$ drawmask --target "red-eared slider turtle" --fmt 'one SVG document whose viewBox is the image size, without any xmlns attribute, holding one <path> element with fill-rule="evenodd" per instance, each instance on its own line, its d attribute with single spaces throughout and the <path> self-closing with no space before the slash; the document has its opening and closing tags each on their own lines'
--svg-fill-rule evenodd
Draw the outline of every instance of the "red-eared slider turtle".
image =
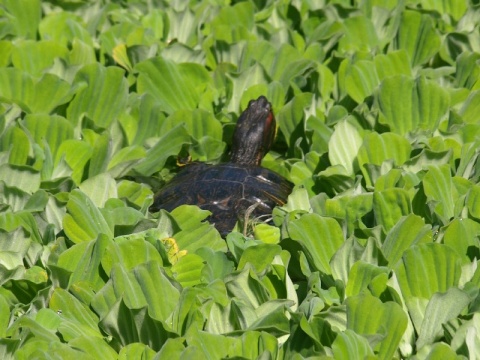
<svg viewBox="0 0 480 360">
<path fill-rule="evenodd" d="M 195 205 L 212 212 L 208 220 L 213 223 L 219 232 L 224 236 L 231 231 L 238 219 L 244 219 L 246 211 L 254 217 L 260 217 L 271 214 L 274 207 L 285 203 L 292 190 L 293 184 L 275 172 L 260 166 L 261 161 L 270 148 L 274 140 L 276 128 L 276 123 L 272 110 L 271 105 L 263 95 L 256 100 L 250 101 L 247 109 L 239 117 L 234 133 L 230 162 L 216 165 L 210 165 L 202 163 L 192 163 L 188 165 L 155 195 L 154 202 L 150 209 L 151 213 L 163 209 L 170 211 L 183 204 Z"/>
</svg>

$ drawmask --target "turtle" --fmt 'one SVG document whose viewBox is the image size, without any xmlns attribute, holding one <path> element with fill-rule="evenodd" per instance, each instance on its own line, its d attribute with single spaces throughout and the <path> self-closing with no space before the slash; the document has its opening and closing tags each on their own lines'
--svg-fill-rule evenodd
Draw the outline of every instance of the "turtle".
<svg viewBox="0 0 480 360">
<path fill-rule="evenodd" d="M 208 210 L 212 213 L 207 220 L 212 223 L 223 237 L 230 233 L 238 220 L 244 220 L 251 215 L 255 218 L 270 217 L 275 206 L 285 204 L 293 186 L 291 182 L 279 174 L 260 165 L 261 161 L 270 148 L 274 140 L 276 131 L 276 122 L 271 105 L 265 96 L 261 96 L 257 99 L 250 101 L 247 107 L 239 117 L 233 135 L 230 157 L 229 162 L 212 165 L 201 162 L 193 162 L 187 165 L 168 183 L 155 194 L 153 203 L 149 209 L 152 213 L 163 209 L 169 212 L 183 204 L 196 205 L 203 209 Z"/>
</svg>

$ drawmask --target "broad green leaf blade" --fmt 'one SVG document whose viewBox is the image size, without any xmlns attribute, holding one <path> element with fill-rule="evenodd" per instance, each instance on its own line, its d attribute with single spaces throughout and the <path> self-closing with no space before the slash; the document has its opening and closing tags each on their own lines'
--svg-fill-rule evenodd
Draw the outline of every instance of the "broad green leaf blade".
<svg viewBox="0 0 480 360">
<path fill-rule="evenodd" d="M 107 128 L 124 110 L 126 105 L 128 86 L 126 79 L 124 77 L 124 71 L 116 67 L 104 67 L 99 64 L 93 64 L 85 66 L 76 73 L 74 84 L 78 86 L 84 86 L 83 89 L 79 90 L 75 97 L 69 105 L 67 111 L 67 118 L 75 125 L 85 116 L 91 119 L 99 128 Z"/>
<path fill-rule="evenodd" d="M 26 115 L 24 122 L 26 128 L 32 136 L 36 143 L 43 147 L 44 147 L 44 140 L 48 145 L 53 158 L 55 159 L 58 150 L 62 143 L 68 139 L 73 139 L 74 135 L 74 131 L 72 125 L 63 117 L 56 115 L 51 116 L 45 115 Z"/>
<path fill-rule="evenodd" d="M 457 317 L 469 303 L 470 299 L 468 294 L 458 288 L 452 287 L 445 293 L 435 293 L 431 298 L 425 312 L 425 315 L 416 344 L 419 349 L 426 345 L 431 344 L 436 340 L 439 340 L 444 334 L 442 326 L 448 321 Z"/>
<path fill-rule="evenodd" d="M 144 232 L 123 236 L 116 237 L 112 243 L 111 242 L 102 259 L 102 266 L 105 272 L 109 275 L 115 264 L 121 263 L 126 269 L 130 270 L 143 263 L 146 263 L 151 261 L 163 264 L 162 258 L 159 253 L 158 248 L 156 249 L 157 241 L 160 241 L 161 233 L 155 229 L 151 229 Z"/>
<path fill-rule="evenodd" d="M 132 145 L 143 145 L 147 139 L 161 135 L 161 132 L 165 118 L 165 116 L 162 112 L 162 107 L 158 102 L 155 97 L 147 93 L 142 95 L 138 107 L 138 117 L 133 117 L 128 127 L 127 136 L 131 134 L 133 135 L 131 142 Z M 135 126 L 136 132 L 132 131 Z M 123 126 L 122 118 L 120 120 Z"/>
<path fill-rule="evenodd" d="M 403 75 L 397 75 L 386 78 L 382 81 L 375 97 L 381 114 L 380 121 L 388 125 L 393 132 L 404 135 L 412 131 L 424 130 L 433 131 L 437 128 L 441 120 L 446 116 L 450 101 L 450 97 L 446 90 L 439 85 L 422 77 L 415 80 Z"/>
<path fill-rule="evenodd" d="M 468 7 L 468 0 L 449 0 L 438 2 L 434 0 L 422 0 L 422 7 L 429 10 L 437 10 L 440 14 L 444 14 L 452 16 L 454 20 L 459 20 L 464 14 Z"/>
<path fill-rule="evenodd" d="M 406 190 L 398 188 L 391 188 L 380 191 L 375 191 L 373 195 L 373 210 L 375 215 L 376 223 L 382 226 L 386 233 L 395 226 L 401 217 L 409 215 L 412 210 L 410 195 Z"/>
<path fill-rule="evenodd" d="M 221 237 L 212 224 L 209 224 L 205 219 L 210 215 L 208 211 L 199 209 L 198 207 L 190 205 L 182 205 L 171 212 L 172 215 L 181 229 L 181 231 L 174 235 L 180 249 L 184 249 L 190 252 L 194 252 L 198 249 L 205 247 L 211 248 L 213 250 L 225 250 L 226 246 L 225 242 Z"/>
<path fill-rule="evenodd" d="M 67 341 L 80 336 L 92 336 L 102 338 L 102 335 L 98 326 L 98 318 L 94 312 L 68 292 L 60 288 L 57 288 L 52 295 L 49 305 L 52 310 L 57 312 L 60 311 L 62 316 L 62 320 L 59 325 L 59 331 Z"/>
<path fill-rule="evenodd" d="M 408 318 L 401 306 L 393 302 L 382 303 L 379 299 L 372 296 L 367 293 L 362 294 L 352 297 L 347 300 L 347 328 L 358 334 L 366 336 L 377 336 L 378 344 L 371 344 L 372 348 L 377 351 L 377 356 L 381 359 L 391 359 L 396 351 L 403 334 L 407 327 Z"/>
<path fill-rule="evenodd" d="M 54 60 L 57 58 L 65 58 L 67 54 L 67 48 L 56 42 L 48 40 L 46 41 L 36 41 L 29 40 L 16 43 L 12 52 L 12 62 L 14 67 L 22 70 L 34 76 L 39 76 L 46 70 L 53 65 Z"/>
<path fill-rule="evenodd" d="M 138 90 L 140 94 L 148 93 L 154 96 L 161 106 L 162 110 L 169 114 L 173 113 L 176 110 L 194 109 L 199 105 L 201 97 L 200 95 L 210 82 L 210 78 L 207 72 L 202 66 L 195 64 L 178 64 L 160 57 L 156 57 L 136 65 L 136 69 L 139 73 L 138 82 Z"/>
<path fill-rule="evenodd" d="M 116 351 L 103 339 L 97 337 L 87 336 L 80 336 L 76 338 L 69 341 L 69 345 L 74 349 L 78 349 L 87 354 L 93 358 L 102 359 L 117 359 L 118 355 Z"/>
<path fill-rule="evenodd" d="M 347 296 L 354 296 L 359 294 L 369 286 L 376 277 L 382 274 L 388 275 L 388 269 L 372 265 L 363 261 L 356 261 L 350 270 L 348 281 L 345 291 Z"/>
<path fill-rule="evenodd" d="M 419 332 L 425 316 L 425 310 L 429 300 L 436 292 L 445 292 L 452 287 L 457 286 L 460 278 L 461 272 L 460 259 L 458 255 L 446 245 L 431 243 L 414 246 L 405 251 L 401 261 L 397 263 L 395 270 L 400 288 L 414 326 Z"/>
<path fill-rule="evenodd" d="M 202 272 L 204 265 L 204 260 L 199 256 L 192 253 L 188 253 L 181 257 L 172 267 L 172 271 L 174 274 L 174 279 L 180 283 L 184 287 L 191 287 L 200 284 L 202 281 Z"/>
<path fill-rule="evenodd" d="M 238 273 L 233 273 L 225 278 L 225 284 L 229 293 L 233 296 L 245 302 L 254 309 L 259 307 L 262 304 L 268 301 L 270 297 L 268 291 L 252 270 L 245 268 L 244 270 Z"/>
<path fill-rule="evenodd" d="M 365 98 L 372 95 L 374 90 L 378 85 L 380 81 L 373 62 L 371 61 L 361 60 L 349 66 L 345 81 L 346 91 L 351 98 L 355 100 L 359 104 L 363 102 Z"/>
<path fill-rule="evenodd" d="M 149 176 L 163 168 L 168 157 L 170 156 L 179 154 L 180 150 L 184 144 L 190 143 L 190 136 L 182 125 L 178 125 L 162 136 L 153 147 L 149 149 L 145 158 L 137 165 L 133 168 L 142 175 Z"/>
<path fill-rule="evenodd" d="M 0 166 L 0 181 L 3 181 L 6 185 L 10 187 L 14 187 L 23 191 L 27 193 L 33 193 L 37 191 L 40 187 L 40 173 L 36 171 L 30 167 L 26 166 L 17 166 L 5 164 Z"/>
<path fill-rule="evenodd" d="M 332 346 L 332 350 L 335 358 L 340 359 L 363 359 L 374 356 L 374 353 L 367 339 L 358 334 L 353 331 L 347 329 L 347 330 L 343 332 L 339 332 Z"/>
<path fill-rule="evenodd" d="M 319 270 L 326 274 L 331 274 L 330 261 L 335 252 L 341 247 L 344 241 L 343 231 L 337 221 L 332 218 L 319 216 L 318 214 L 305 214 L 300 219 L 292 221 L 288 224 L 289 233 L 291 238 L 300 244 L 310 264 L 315 270 Z"/>
<path fill-rule="evenodd" d="M 304 93 L 294 97 L 292 101 L 287 104 L 275 115 L 280 129 L 284 135 L 288 145 L 294 144 L 297 139 L 303 136 L 303 123 L 305 114 L 304 113 L 304 109 L 312 102 L 312 94 Z"/>
<path fill-rule="evenodd" d="M 96 176 L 93 176 L 88 179 L 80 184 L 79 188 L 84 194 L 88 196 L 95 206 L 100 207 L 104 207 L 107 200 L 111 198 L 117 198 L 117 189 L 116 182 L 110 174 L 106 173 L 101 174 Z"/>
<path fill-rule="evenodd" d="M 2 3 L 7 13 L 10 15 L 9 18 L 12 23 L 12 27 L 14 31 L 14 34 L 20 38 L 31 39 L 37 39 L 37 29 L 42 15 L 41 2 L 40 0 L 6 0 Z"/>
<path fill-rule="evenodd" d="M 400 26 L 394 43 L 397 49 L 404 49 L 408 52 L 412 66 L 416 66 L 425 63 L 439 51 L 441 43 L 440 36 L 434 26 L 432 18 L 426 14 L 422 14 L 414 11 L 407 10 L 402 13 Z"/>
<path fill-rule="evenodd" d="M 435 166 L 431 165 L 428 170 L 423 179 L 423 185 L 425 193 L 432 209 L 440 218 L 445 225 L 454 215 L 454 211 L 455 205 L 454 201 L 455 193 L 449 165 Z"/>
<path fill-rule="evenodd" d="M 93 146 L 93 151 L 88 170 L 90 178 L 102 173 L 107 170 L 108 163 L 110 160 L 112 149 L 112 142 L 111 135 L 107 133 L 102 133 L 96 140 Z"/>
<path fill-rule="evenodd" d="M 449 223 L 445 230 L 443 242 L 451 247 L 459 256 L 463 257 L 467 256 L 472 249 L 480 247 L 478 239 L 480 235 L 480 224 L 476 221 L 466 218 L 461 219 L 456 218 Z"/>
<path fill-rule="evenodd" d="M 478 114 L 480 110 L 480 90 L 477 90 L 470 93 L 468 97 L 463 104 L 459 112 L 463 120 L 467 123 L 478 123 Z"/>
<path fill-rule="evenodd" d="M 460 264 L 458 255 L 447 246 L 440 244 L 430 243 L 428 244 L 420 244 L 412 247 L 405 251 L 401 262 L 398 263 L 395 270 L 398 275 L 398 280 L 405 298 L 413 296 L 428 299 L 436 292 L 445 292 L 451 287 L 457 285 L 460 275 Z"/>
<path fill-rule="evenodd" d="M 68 213 L 64 216 L 63 224 L 65 232 L 70 239 L 76 243 L 97 239 L 98 234 L 104 234 L 113 239 L 113 232 L 110 225 L 100 211 L 88 197 L 88 196 L 79 190 L 73 190 L 70 194 L 67 209 Z"/>
<path fill-rule="evenodd" d="M 281 247 L 277 245 L 265 244 L 257 244 L 259 245 L 247 247 L 240 258 L 239 263 L 237 269 L 242 271 L 247 265 L 251 265 L 256 272 L 259 273 L 265 270 L 267 266 L 271 265 L 273 260 L 275 256 L 279 255 L 281 251 Z"/>
<path fill-rule="evenodd" d="M 142 264 L 133 269 L 133 273 L 148 304 L 148 313 L 153 319 L 162 321 L 167 323 L 170 317 L 178 303 L 180 296 L 180 286 L 167 276 L 164 269 L 160 265 L 159 261 L 151 261 Z M 182 270 L 179 266 L 176 270 Z"/>
<path fill-rule="evenodd" d="M 91 36 L 85 27 L 86 24 L 82 22 L 81 18 L 70 12 L 62 11 L 64 12 L 54 12 L 50 13 L 42 19 L 39 27 L 39 31 L 42 39 L 50 39 L 62 44 L 66 45 L 70 42 L 77 40 L 80 40 L 84 43 L 93 46 L 93 41 Z"/>
<path fill-rule="evenodd" d="M 99 236 L 97 240 L 79 243 L 73 246 L 61 254 L 58 259 L 57 266 L 69 271 L 73 273 L 70 278 L 70 284 L 74 286 L 76 282 L 88 282 L 90 287 L 97 291 L 106 283 L 101 276 L 101 271 L 100 264 L 105 251 L 110 241 L 104 236 Z"/>
<path fill-rule="evenodd" d="M 3 134 L 1 138 L 1 148 L 4 150 L 9 152 L 8 163 L 12 165 L 27 165 L 28 157 L 31 151 L 31 145 L 28 136 L 21 128 L 11 126 Z"/>
<path fill-rule="evenodd" d="M 358 166 L 364 175 L 368 185 L 373 185 L 376 179 L 368 165 L 374 165 L 381 166 L 388 162 L 393 163 L 393 165 L 400 165 L 409 159 L 411 150 L 412 150 L 410 143 L 403 137 L 394 133 L 389 132 L 380 134 L 373 132 L 368 134 L 364 137 L 362 146 L 358 149 Z"/>
<path fill-rule="evenodd" d="M 123 346 L 130 344 L 139 342 L 147 345 L 155 351 L 159 351 L 163 344 L 170 338 L 176 338 L 177 335 L 169 331 L 167 326 L 162 322 L 152 319 L 149 315 L 146 307 L 139 309 L 129 309 L 125 304 L 123 300 L 119 300 L 110 310 L 110 311 L 99 323 L 106 333 L 110 335 Z"/>
<path fill-rule="evenodd" d="M 344 167 L 348 175 L 352 175 L 357 171 L 356 158 L 359 150 L 362 144 L 362 133 L 354 126 L 346 120 L 341 121 L 335 126 L 335 130 L 329 140 L 329 151 L 328 153 L 330 162 L 333 166 L 340 165 Z"/>
<path fill-rule="evenodd" d="M 76 90 L 74 86 L 72 89 L 67 82 L 52 74 L 45 74 L 38 80 L 33 78 L 25 72 L 15 68 L 0 68 L 0 99 L 8 102 L 17 104 L 21 109 L 28 113 L 42 113 L 47 114 L 60 105 L 69 101 Z"/>
<path fill-rule="evenodd" d="M 346 19 L 343 24 L 344 26 L 344 35 L 339 42 L 339 48 L 341 52 L 351 52 L 356 50 L 367 51 L 374 51 L 379 45 L 379 40 L 377 36 L 377 33 L 371 19 L 361 15 L 359 16 L 353 16 Z"/>
<path fill-rule="evenodd" d="M 359 165 L 362 166 L 367 163 L 371 164 L 380 165 L 386 160 L 393 159 L 396 165 L 402 165 L 410 156 L 411 146 L 409 142 L 403 137 L 393 133 L 386 133 L 380 134 L 373 132 L 364 136 L 363 143 L 358 153 Z"/>
<path fill-rule="evenodd" d="M 92 155 L 93 151 L 92 147 L 88 143 L 84 141 L 74 139 L 70 139 L 62 142 L 57 152 L 57 155 L 55 161 L 55 165 L 58 166 L 64 160 L 68 166 L 72 171 L 71 178 L 77 185 L 81 183 L 84 176 L 85 167 Z"/>
<path fill-rule="evenodd" d="M 412 246 L 420 243 L 433 241 L 432 240 L 431 226 L 425 224 L 424 220 L 418 216 L 413 214 L 409 214 L 406 216 L 401 218 L 390 230 L 387 235 L 382 247 L 383 253 L 389 262 L 390 267 L 395 265 L 402 257 L 404 252 Z"/>
<path fill-rule="evenodd" d="M 412 77 L 412 71 L 409 65 L 409 61 L 407 52 L 403 49 L 401 50 L 393 51 L 386 54 L 378 54 L 374 59 L 375 68 L 377 73 L 380 80 L 383 80 L 388 77 L 395 75 L 404 75 L 408 77 Z"/>
</svg>

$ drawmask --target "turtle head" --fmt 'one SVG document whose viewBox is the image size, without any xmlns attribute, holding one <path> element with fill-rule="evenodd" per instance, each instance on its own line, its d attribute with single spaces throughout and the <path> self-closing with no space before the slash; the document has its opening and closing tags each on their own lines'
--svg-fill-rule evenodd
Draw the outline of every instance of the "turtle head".
<svg viewBox="0 0 480 360">
<path fill-rule="evenodd" d="M 260 96 L 258 99 L 250 101 L 247 108 L 240 116 L 237 122 L 233 137 L 231 157 L 231 162 L 246 165 L 260 165 L 261 161 L 270 148 L 275 138 L 276 126 L 276 122 L 271 105 L 264 96 Z"/>
</svg>

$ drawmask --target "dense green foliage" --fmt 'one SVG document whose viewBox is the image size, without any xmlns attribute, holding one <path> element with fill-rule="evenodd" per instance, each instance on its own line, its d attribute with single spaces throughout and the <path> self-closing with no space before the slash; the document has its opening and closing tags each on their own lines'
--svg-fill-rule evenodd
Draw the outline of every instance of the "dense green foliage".
<svg viewBox="0 0 480 360">
<path fill-rule="evenodd" d="M 273 359 L 331 358 L 338 359 L 480 359 L 480 241 L 480 5 L 478 0 L 306 0 L 186 1 L 152 0 L 94 1 L 58 0 L 0 0 L 0 358 L 5 359 L 218 359 L 227 357 Z M 262 164 L 288 177 L 296 186 L 286 205 L 273 211 L 274 225 L 252 224 L 248 237 L 234 230 L 225 241 L 206 220 L 208 213 L 190 205 L 153 215 L 147 211 L 155 191 L 178 171 L 177 155 L 214 163 L 226 159 L 234 122 L 249 100 L 263 94 L 272 102 L 279 127 L 276 145 Z"/>
</svg>

